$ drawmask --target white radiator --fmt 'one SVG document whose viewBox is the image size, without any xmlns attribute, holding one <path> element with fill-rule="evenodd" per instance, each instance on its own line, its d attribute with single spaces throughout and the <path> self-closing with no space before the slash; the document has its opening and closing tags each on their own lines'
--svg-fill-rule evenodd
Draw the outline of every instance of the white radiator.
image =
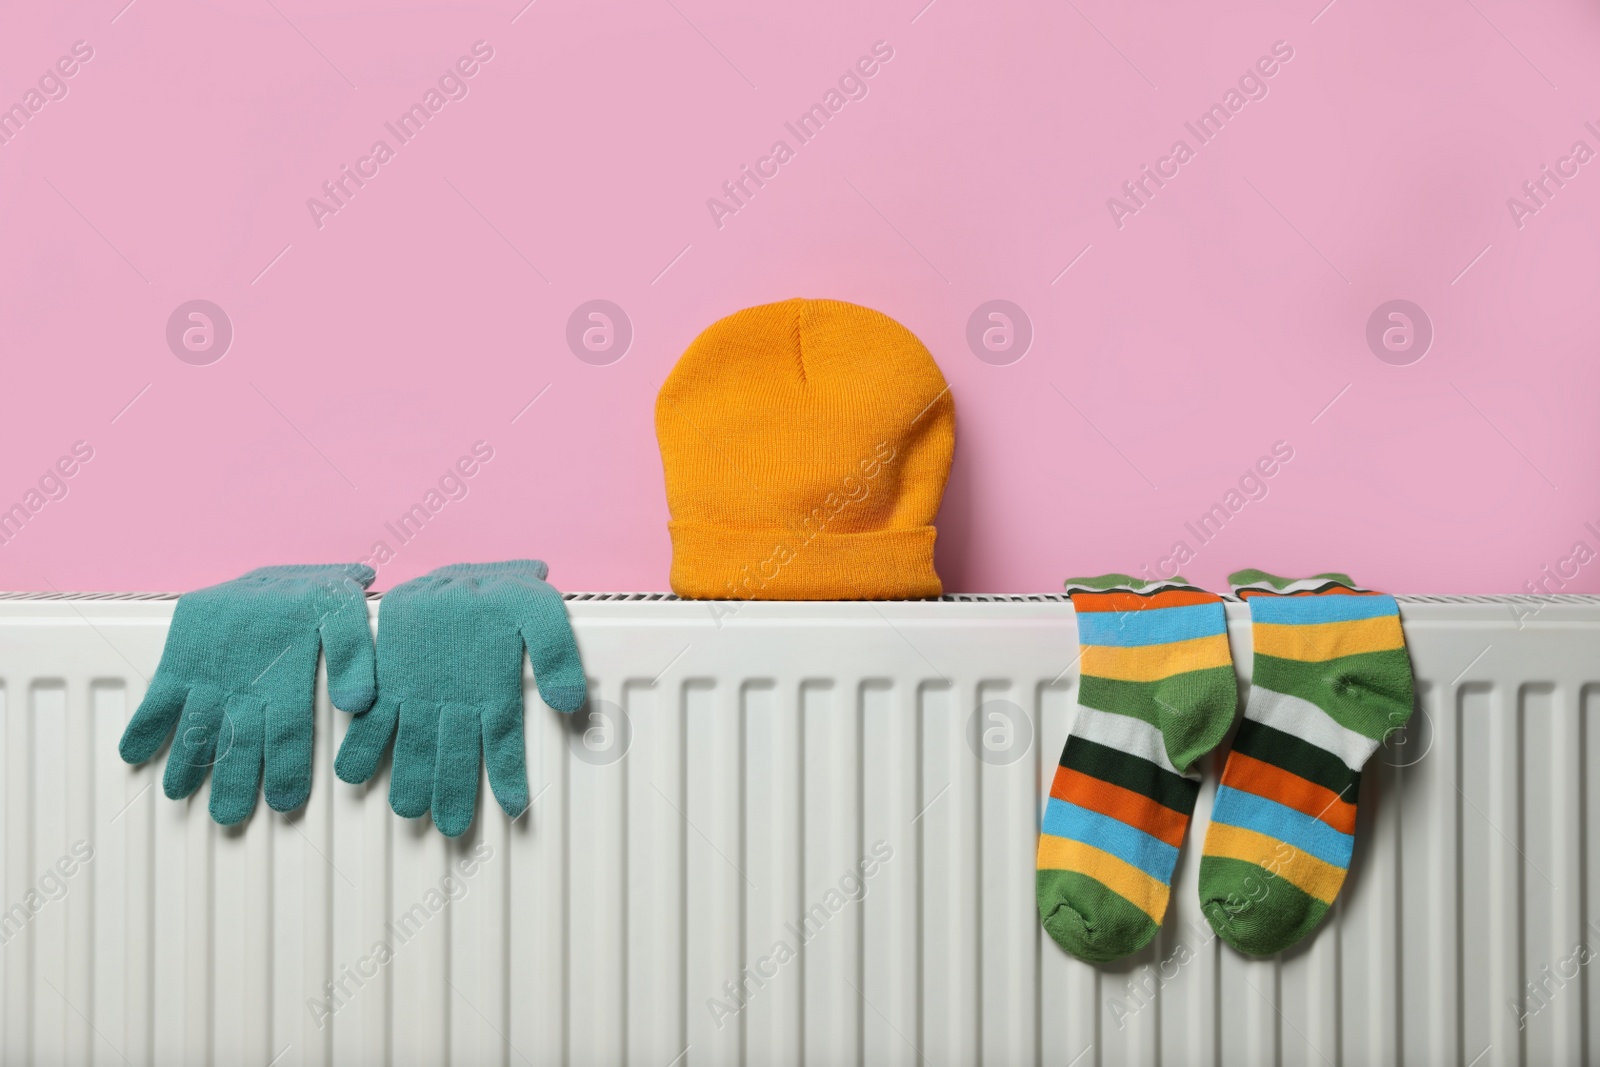
<svg viewBox="0 0 1600 1067">
<path fill-rule="evenodd" d="M 1138 957 L 1099 969 L 1070 959 L 1039 931 L 1033 891 L 1037 821 L 1074 709 L 1076 636 L 1070 604 L 1060 597 L 952 598 L 940 603 L 706 605 L 652 596 L 569 599 L 599 718 L 579 725 L 544 708 L 527 685 L 532 811 L 513 825 L 483 792 L 474 829 L 457 843 L 388 811 L 386 774 L 364 789 L 337 782 L 330 768 L 346 717 L 321 704 L 312 801 L 290 818 L 261 806 L 241 830 L 213 826 L 204 790 L 183 804 L 161 795 L 162 757 L 138 770 L 121 763 L 116 743 L 160 655 L 171 599 L 17 597 L 0 602 L 3 1064 L 633 1064 L 995 1065 L 1600 1064 L 1600 982 L 1581 961 L 1600 949 L 1600 788 L 1583 780 L 1600 762 L 1600 730 L 1590 710 L 1600 677 L 1600 598 L 1402 597 L 1422 707 L 1404 741 L 1378 753 L 1364 779 L 1355 863 L 1331 921 L 1282 959 L 1252 962 L 1213 939 L 1196 906 L 1197 859 L 1217 774 L 1208 773 L 1162 935 Z M 1230 637 L 1242 675 L 1251 663 L 1247 612 L 1230 604 Z"/>
</svg>

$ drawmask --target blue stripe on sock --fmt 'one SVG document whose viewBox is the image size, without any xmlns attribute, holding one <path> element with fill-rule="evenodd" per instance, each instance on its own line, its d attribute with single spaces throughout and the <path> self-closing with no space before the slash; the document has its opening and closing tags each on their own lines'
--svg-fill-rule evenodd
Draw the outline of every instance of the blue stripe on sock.
<svg viewBox="0 0 1600 1067">
<path fill-rule="evenodd" d="M 1397 614 L 1398 608 L 1395 599 L 1388 594 L 1368 595 L 1326 594 L 1322 595 L 1292 596 L 1260 595 L 1247 598 L 1253 623 L 1307 624 L 1359 620 Z"/>
<path fill-rule="evenodd" d="M 1129 611 L 1084 612 L 1077 615 L 1080 644 L 1117 647 L 1140 647 L 1210 636 L 1226 632 L 1226 618 L 1223 604 L 1219 602 Z"/>
<path fill-rule="evenodd" d="M 1052 797 L 1047 807 L 1042 829 L 1045 833 L 1091 845 L 1113 855 L 1138 868 L 1164 883 L 1170 884 L 1178 853 L 1178 849 L 1136 828 L 1111 817 Z"/>
<path fill-rule="evenodd" d="M 1353 850 L 1353 836 L 1342 833 L 1315 818 L 1266 798 L 1226 786 L 1219 786 L 1211 815 L 1212 821 L 1249 829 L 1284 842 L 1321 860 L 1342 868 L 1348 868 Z"/>
</svg>

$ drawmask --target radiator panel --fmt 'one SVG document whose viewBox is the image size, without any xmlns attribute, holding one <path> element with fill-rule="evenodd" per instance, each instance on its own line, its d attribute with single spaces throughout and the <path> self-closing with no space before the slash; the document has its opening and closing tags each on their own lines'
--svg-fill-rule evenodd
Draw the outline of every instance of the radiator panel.
<svg viewBox="0 0 1600 1067">
<path fill-rule="evenodd" d="M 1403 598 L 1402 609 L 1419 683 L 1419 711 L 1407 733 L 1368 764 L 1350 879 L 1329 921 L 1308 942 L 1273 960 L 1248 960 L 1215 940 L 1196 906 L 1199 848 L 1219 767 L 1209 768 L 1163 933 L 1136 957 L 1096 969 L 1069 958 L 1040 932 L 1033 902 L 1033 854 L 1044 795 L 1073 717 L 1077 644 L 1070 603 L 1045 597 L 933 603 L 706 605 L 653 598 L 569 600 L 593 690 L 589 718 L 564 718 L 544 707 L 527 679 L 531 809 L 510 820 L 483 784 L 475 827 L 458 842 L 387 810 L 387 767 L 364 788 L 337 782 L 331 764 L 348 719 L 318 697 L 315 787 L 305 810 L 284 817 L 262 806 L 243 828 L 219 829 L 206 816 L 207 789 L 178 804 L 161 795 L 163 758 L 129 769 L 115 747 L 158 659 L 172 600 L 38 598 L 0 601 L 1 1061 L 6 1064 L 955 1064 L 1141 1064 L 1596 1063 L 1600 991 L 1573 950 L 1600 947 L 1600 890 L 1593 870 L 1600 798 L 1584 777 L 1600 760 L 1592 707 L 1600 670 L 1600 600 L 1552 597 L 1533 613 L 1492 598 Z M 1248 614 L 1230 604 L 1230 636 L 1242 679 L 1251 661 Z"/>
</svg>

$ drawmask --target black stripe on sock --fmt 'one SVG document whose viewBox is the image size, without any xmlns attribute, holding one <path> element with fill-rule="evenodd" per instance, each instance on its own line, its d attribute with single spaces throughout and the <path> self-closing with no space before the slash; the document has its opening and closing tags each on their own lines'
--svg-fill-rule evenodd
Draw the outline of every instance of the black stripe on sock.
<svg viewBox="0 0 1600 1067">
<path fill-rule="evenodd" d="M 1300 738 L 1247 717 L 1241 722 L 1232 749 L 1271 764 L 1334 792 L 1349 803 L 1356 803 L 1361 772 L 1353 771 L 1337 756 Z"/>
<path fill-rule="evenodd" d="M 1143 758 L 1073 735 L 1065 746 L 1060 763 L 1065 767 L 1151 798 L 1161 805 L 1186 816 L 1191 815 L 1198 795 L 1199 783 L 1175 774 Z"/>
</svg>

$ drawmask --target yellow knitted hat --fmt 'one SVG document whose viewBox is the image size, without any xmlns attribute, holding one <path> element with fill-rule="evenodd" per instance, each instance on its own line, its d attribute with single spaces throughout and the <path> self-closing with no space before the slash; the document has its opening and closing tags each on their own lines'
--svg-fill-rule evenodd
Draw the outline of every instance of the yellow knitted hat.
<svg viewBox="0 0 1600 1067">
<path fill-rule="evenodd" d="M 954 405 L 943 376 L 927 350 L 911 332 L 880 312 L 840 301 L 794 299 L 741 310 L 713 324 L 693 341 L 661 387 L 656 406 L 656 427 L 664 466 L 673 550 L 670 586 L 683 597 L 774 600 L 889 599 L 938 596 L 942 588 L 933 564 L 934 528 L 954 449 Z"/>
</svg>

